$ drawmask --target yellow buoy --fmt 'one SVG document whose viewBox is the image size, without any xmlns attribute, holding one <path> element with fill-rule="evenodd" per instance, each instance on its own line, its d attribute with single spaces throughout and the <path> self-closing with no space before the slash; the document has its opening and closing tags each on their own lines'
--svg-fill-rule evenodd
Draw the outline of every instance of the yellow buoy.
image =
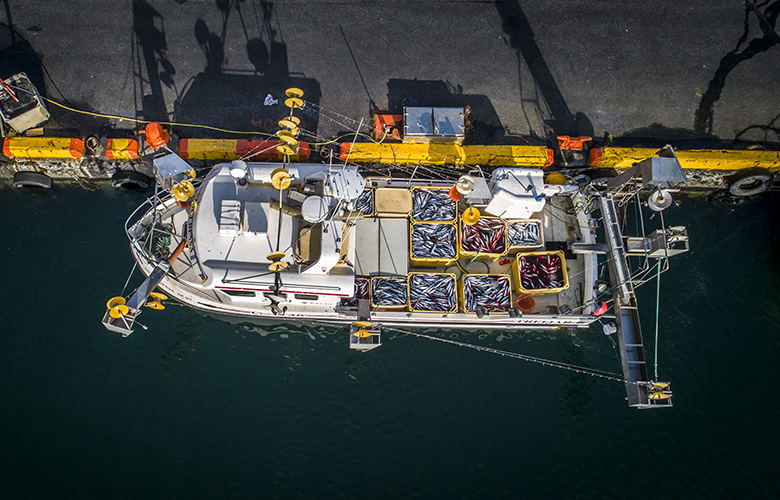
<svg viewBox="0 0 780 500">
<path fill-rule="evenodd" d="M 270 252 L 266 257 L 266 259 L 270 261 L 275 261 L 279 260 L 285 256 L 285 252 L 281 251 Z"/>
<path fill-rule="evenodd" d="M 129 311 L 129 307 L 124 304 L 117 304 L 110 309 L 109 314 L 111 318 L 117 319 L 121 317 L 126 315 Z"/>
<path fill-rule="evenodd" d="M 290 132 L 282 130 L 283 131 L 278 131 L 275 135 L 279 138 L 282 143 L 293 148 L 299 144 L 299 143 L 293 136 Z"/>
<path fill-rule="evenodd" d="M 480 214 L 479 210 L 473 207 L 468 207 L 470 208 L 466 209 L 462 215 L 462 220 L 465 225 L 470 226 L 476 223 L 480 218 Z"/>
<path fill-rule="evenodd" d="M 667 382 L 654 382 L 653 381 L 652 386 L 654 389 L 665 389 L 669 387 L 669 383 Z"/>
<path fill-rule="evenodd" d="M 296 153 L 296 152 L 293 148 L 288 145 L 284 144 L 281 144 L 277 146 L 277 151 L 283 154 L 284 155 L 292 155 Z"/>
<path fill-rule="evenodd" d="M 289 118 L 298 118 L 296 117 L 292 117 L 284 119 L 283 119 L 278 122 L 278 125 L 283 128 L 288 130 L 293 134 L 297 132 L 298 128 L 297 123 L 291 119 Z"/>
<path fill-rule="evenodd" d="M 294 109 L 303 107 L 303 100 L 297 97 L 291 97 L 285 100 L 285 104 L 286 106 Z"/>
<path fill-rule="evenodd" d="M 371 322 L 367 321 L 358 321 L 352 324 L 355 325 L 353 326 L 360 328 L 366 328 L 371 326 Z"/>
<path fill-rule="evenodd" d="M 173 187 L 172 191 L 175 198 L 180 201 L 186 201 L 190 198 L 195 194 L 195 189 L 193 185 L 189 180 L 183 180 Z"/>
<path fill-rule="evenodd" d="M 280 190 L 287 189 L 291 184 L 291 177 L 289 173 L 283 168 L 278 168 L 272 172 L 271 178 L 273 187 Z"/>
<path fill-rule="evenodd" d="M 110 299 L 107 303 L 107 308 L 111 309 L 115 306 L 119 305 L 123 305 L 127 303 L 124 297 L 118 296 Z"/>
<path fill-rule="evenodd" d="M 193 196 L 195 193 L 195 189 L 193 183 L 188 180 L 183 180 L 178 183 L 178 184 L 181 188 L 182 192 L 189 197 Z"/>
<path fill-rule="evenodd" d="M 293 98 L 298 98 L 303 97 L 304 93 L 301 89 L 293 87 L 289 88 L 285 91 L 286 96 Z"/>
<path fill-rule="evenodd" d="M 672 394 L 670 394 L 662 392 L 654 392 L 647 397 L 652 400 L 664 400 L 670 398 L 671 398 Z"/>
<path fill-rule="evenodd" d="M 545 183 L 555 185 L 565 185 L 567 181 L 565 175 L 560 172 L 551 172 L 546 178 Z"/>
<path fill-rule="evenodd" d="M 147 301 L 145 305 L 150 308 L 153 309 L 157 310 L 161 310 L 165 309 L 165 306 L 160 302 L 156 300 L 151 300 L 153 301 Z"/>
<path fill-rule="evenodd" d="M 191 177 L 189 178 L 195 179 L 197 176 L 196 172 L 194 169 L 191 169 L 186 171 L 186 173 Z"/>
<path fill-rule="evenodd" d="M 269 271 L 274 272 L 276 272 L 284 270 L 288 268 L 289 264 L 286 262 L 278 261 L 276 261 L 271 263 L 268 267 Z"/>
<path fill-rule="evenodd" d="M 370 337 L 371 333 L 364 329 L 360 329 L 355 332 L 354 335 L 359 338 L 363 338 Z"/>
<path fill-rule="evenodd" d="M 149 296 L 160 301 L 167 300 L 168 298 L 167 296 L 161 293 L 157 292 L 150 292 Z"/>
</svg>

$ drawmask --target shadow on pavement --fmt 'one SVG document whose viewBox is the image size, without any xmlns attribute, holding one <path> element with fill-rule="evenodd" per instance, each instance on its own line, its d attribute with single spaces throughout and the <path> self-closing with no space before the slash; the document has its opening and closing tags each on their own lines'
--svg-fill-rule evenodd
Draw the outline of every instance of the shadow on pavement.
<svg viewBox="0 0 780 500">
<path fill-rule="evenodd" d="M 518 59 L 518 77 L 520 77 L 521 66 L 520 57 L 524 59 L 548 109 L 551 115 L 550 119 L 545 120 L 545 125 L 550 128 L 555 135 L 592 135 L 594 129 L 589 119 L 582 113 L 573 116 L 536 41 L 532 28 L 518 0 L 497 0 L 495 5 L 502 22 L 503 31 L 507 34 L 511 46 L 517 51 Z M 522 94 L 522 81 L 520 86 Z M 529 126 L 533 128 L 529 121 Z"/>
<path fill-rule="evenodd" d="M 762 2 L 760 6 L 764 7 L 763 11 L 751 0 L 745 0 L 744 30 L 734 49 L 726 54 L 721 60 L 701 99 L 700 103 L 695 115 L 694 130 L 700 134 L 709 134 L 713 131 L 714 108 L 716 102 L 720 99 L 728 74 L 740 64 L 780 43 L 780 37 L 775 30 L 780 9 L 780 0 Z M 740 53 L 740 49 L 750 36 L 751 14 L 755 16 L 762 35 L 752 39 Z M 769 127 L 774 125 L 770 122 Z M 747 129 L 739 133 L 744 133 Z"/>
</svg>

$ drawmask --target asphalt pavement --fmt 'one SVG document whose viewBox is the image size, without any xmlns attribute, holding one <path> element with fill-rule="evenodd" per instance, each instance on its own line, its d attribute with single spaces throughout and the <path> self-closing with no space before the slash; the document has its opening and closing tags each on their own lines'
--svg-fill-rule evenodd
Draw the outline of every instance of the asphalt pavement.
<svg viewBox="0 0 780 500">
<path fill-rule="evenodd" d="M 617 142 L 638 144 L 707 139 L 779 142 L 780 90 L 780 37 L 776 26 L 780 0 L 758 2 L 734 0 L 658 0 L 651 2 L 532 0 L 470 1 L 234 0 L 127 0 L 120 2 L 85 0 L 4 0 L 6 28 L 0 30 L 0 77 L 26 69 L 45 96 L 75 109 L 144 120 L 158 120 L 204 125 L 240 132 L 272 133 L 285 113 L 283 89 L 293 86 L 304 89 L 307 106 L 297 112 L 315 142 L 369 128 L 372 111 L 400 112 L 404 106 L 468 106 L 471 143 L 540 143 L 556 135 L 614 136 Z M 136 125 L 130 121 L 89 116 L 50 105 L 52 115 L 46 133 L 78 135 L 127 135 Z M 210 129 L 183 127 L 176 129 L 183 137 L 249 137 Z"/>
</svg>

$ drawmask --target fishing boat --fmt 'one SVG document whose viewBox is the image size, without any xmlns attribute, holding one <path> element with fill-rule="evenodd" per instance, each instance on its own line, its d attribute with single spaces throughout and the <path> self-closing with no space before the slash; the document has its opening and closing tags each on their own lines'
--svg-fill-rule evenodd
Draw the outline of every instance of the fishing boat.
<svg viewBox="0 0 780 500">
<path fill-rule="evenodd" d="M 621 201 L 636 195 L 640 186 L 653 189 L 649 207 L 662 211 L 672 201 L 669 192 L 678 171 L 669 179 L 667 158 L 654 157 L 649 164 L 600 184 L 584 176 L 546 175 L 542 169 L 514 167 L 485 172 L 479 169 L 448 179 L 369 175 L 358 167 L 339 163 L 291 163 L 296 141 L 284 134 L 278 148 L 285 158 L 277 162 L 232 161 L 214 165 L 202 179 L 176 153 L 164 149 L 153 158 L 157 191 L 128 218 L 125 228 L 132 254 L 146 280 L 127 298 L 120 296 L 109 300 L 102 322 L 110 330 L 130 336 L 143 306 L 160 309 L 171 299 L 207 314 L 230 322 L 328 324 L 343 327 L 351 349 L 368 350 L 381 345 L 383 328 L 419 329 L 424 328 L 517 331 L 537 329 L 586 328 L 598 320 L 619 332 L 626 381 L 648 381 L 628 257 L 662 260 L 688 249 L 685 227 L 662 228 L 647 236 L 624 238 L 616 192 L 623 191 Z M 639 407 L 670 402 L 668 385 L 661 391 L 640 384 L 628 401 Z M 598 270 L 609 269 L 609 283 Z"/>
</svg>

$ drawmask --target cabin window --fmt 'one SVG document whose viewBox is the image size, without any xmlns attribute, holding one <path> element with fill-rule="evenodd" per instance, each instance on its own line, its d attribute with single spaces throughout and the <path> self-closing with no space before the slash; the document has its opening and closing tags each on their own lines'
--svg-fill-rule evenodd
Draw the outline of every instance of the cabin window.
<svg viewBox="0 0 780 500">
<path fill-rule="evenodd" d="M 221 290 L 221 291 L 230 296 L 243 297 L 255 297 L 255 294 L 256 295 L 254 291 L 238 290 L 223 290 L 225 289 Z"/>
<path fill-rule="evenodd" d="M 315 301 L 319 299 L 319 295 L 309 294 L 303 294 L 298 293 L 294 294 L 294 297 L 299 300 L 306 300 Z"/>
</svg>

